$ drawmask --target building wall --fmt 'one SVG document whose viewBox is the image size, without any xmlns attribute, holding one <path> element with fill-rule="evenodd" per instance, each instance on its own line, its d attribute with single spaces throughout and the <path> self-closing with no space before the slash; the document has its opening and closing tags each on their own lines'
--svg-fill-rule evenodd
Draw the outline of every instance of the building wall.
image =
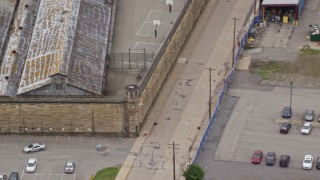
<svg viewBox="0 0 320 180">
<path fill-rule="evenodd" d="M 78 103 L 0 103 L 0 129 L 1 133 L 38 133 L 43 132 L 48 133 L 97 133 L 115 135 L 125 135 L 124 124 L 124 106 L 120 103 L 92 103 L 88 104 Z"/>
</svg>

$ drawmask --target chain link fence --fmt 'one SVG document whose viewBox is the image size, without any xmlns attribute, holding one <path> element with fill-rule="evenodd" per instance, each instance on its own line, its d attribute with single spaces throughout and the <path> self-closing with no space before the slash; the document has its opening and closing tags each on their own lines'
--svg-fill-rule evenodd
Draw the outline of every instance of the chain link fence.
<svg viewBox="0 0 320 180">
<path fill-rule="evenodd" d="M 152 53 L 146 53 L 146 50 L 144 49 L 130 49 L 129 48 L 128 53 L 112 53 L 109 58 L 109 67 L 112 69 L 149 69 L 151 66 L 153 61 L 156 56 L 156 54 Z"/>
</svg>

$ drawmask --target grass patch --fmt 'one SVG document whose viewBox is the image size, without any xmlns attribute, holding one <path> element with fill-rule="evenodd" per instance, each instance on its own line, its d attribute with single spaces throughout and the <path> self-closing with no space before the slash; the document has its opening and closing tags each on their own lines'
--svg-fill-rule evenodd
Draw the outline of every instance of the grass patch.
<svg viewBox="0 0 320 180">
<path fill-rule="evenodd" d="M 290 74 L 294 72 L 295 68 L 295 67 L 291 65 L 292 64 L 287 62 L 269 61 L 253 61 L 255 62 L 251 62 L 249 69 L 251 73 L 253 73 L 261 75 L 263 80 L 269 80 L 271 77 L 272 76 L 279 74 Z"/>
<path fill-rule="evenodd" d="M 108 168 L 103 169 L 99 171 L 98 171 L 94 177 L 94 180 L 115 180 L 116 177 L 120 169 L 121 168 L 115 167 L 110 167 Z"/>
<path fill-rule="evenodd" d="M 248 45 L 245 45 L 244 48 L 244 50 L 248 50 L 256 48 L 256 47 Z"/>
<path fill-rule="evenodd" d="M 249 69 L 250 72 L 253 73 L 261 75 L 263 80 L 275 80 L 280 77 L 292 77 L 296 75 L 299 75 L 310 78 L 319 78 L 320 76 L 320 50 L 310 49 L 306 48 L 308 49 L 303 49 L 299 55 L 299 60 L 289 61 L 290 62 L 274 61 L 255 61 L 251 62 Z"/>
<path fill-rule="evenodd" d="M 320 54 L 320 50 L 313 49 L 307 48 L 303 49 L 300 50 L 302 56 L 303 55 L 315 55 Z"/>
</svg>

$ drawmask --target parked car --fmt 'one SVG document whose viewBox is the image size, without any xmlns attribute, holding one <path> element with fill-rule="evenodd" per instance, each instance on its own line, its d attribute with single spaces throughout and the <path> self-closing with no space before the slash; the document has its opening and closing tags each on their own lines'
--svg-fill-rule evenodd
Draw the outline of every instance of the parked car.
<svg viewBox="0 0 320 180">
<path fill-rule="evenodd" d="M 34 144 L 30 144 L 29 146 L 24 147 L 23 151 L 26 153 L 36 152 L 37 151 L 41 151 L 45 150 L 46 147 L 45 144 L 41 143 L 32 143 Z"/>
<path fill-rule="evenodd" d="M 12 172 L 10 175 L 8 180 L 19 180 L 19 173 L 17 172 Z"/>
<path fill-rule="evenodd" d="M 312 123 L 308 122 L 304 123 L 303 127 L 301 129 L 301 134 L 308 135 L 311 131 L 312 127 Z"/>
<path fill-rule="evenodd" d="M 319 169 L 320 169 L 320 157 L 318 157 L 316 161 L 316 168 Z"/>
<path fill-rule="evenodd" d="M 282 118 L 291 118 L 292 111 L 291 107 L 284 107 L 282 113 Z"/>
<path fill-rule="evenodd" d="M 291 124 L 289 123 L 282 123 L 280 129 L 280 133 L 285 134 L 287 134 L 291 128 Z"/>
<path fill-rule="evenodd" d="M 303 165 L 303 169 L 308 170 L 308 169 L 312 169 L 313 162 L 313 158 L 312 155 L 306 155 L 304 156 Z"/>
<path fill-rule="evenodd" d="M 5 174 L 0 174 L 0 180 L 7 180 L 7 178 Z"/>
<path fill-rule="evenodd" d="M 67 173 L 74 173 L 75 169 L 75 163 L 72 161 L 68 161 L 65 163 L 64 172 Z"/>
<path fill-rule="evenodd" d="M 37 163 L 37 159 L 35 158 L 30 158 L 27 163 L 26 168 L 25 167 L 26 172 L 31 173 L 35 172 L 36 171 Z"/>
<path fill-rule="evenodd" d="M 251 161 L 253 164 L 260 164 L 263 157 L 263 152 L 260 150 L 256 150 L 252 156 Z"/>
<path fill-rule="evenodd" d="M 313 121 L 314 117 L 314 110 L 308 109 L 307 111 L 306 109 L 305 118 L 303 118 L 307 121 Z"/>
<path fill-rule="evenodd" d="M 276 153 L 274 152 L 268 152 L 266 156 L 266 162 L 265 160 L 266 165 L 273 166 L 275 164 L 276 158 Z"/>
<path fill-rule="evenodd" d="M 288 167 L 290 162 L 290 155 L 283 154 L 285 155 L 281 155 L 279 163 L 280 168 L 281 167 Z"/>
</svg>

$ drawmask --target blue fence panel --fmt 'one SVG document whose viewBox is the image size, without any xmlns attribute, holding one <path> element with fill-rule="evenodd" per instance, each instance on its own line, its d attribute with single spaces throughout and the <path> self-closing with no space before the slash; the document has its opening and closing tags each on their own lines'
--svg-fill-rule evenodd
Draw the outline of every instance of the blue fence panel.
<svg viewBox="0 0 320 180">
<path fill-rule="evenodd" d="M 236 54 L 234 67 L 232 69 L 224 81 L 224 84 L 222 89 L 219 94 L 220 94 L 216 106 L 212 115 L 210 119 L 210 121 L 202 138 L 201 139 L 200 143 L 195 156 L 193 160 L 192 159 L 192 164 L 196 162 L 202 149 L 206 139 L 214 121 L 215 121 L 218 111 L 223 99 L 226 92 L 230 85 L 235 74 L 235 68 L 238 60 L 240 56 L 248 38 L 248 35 L 251 29 L 258 21 L 259 23 L 260 17 L 258 16 L 254 18 L 254 20 L 250 25 L 249 29 L 240 41 L 238 50 Z"/>
</svg>

